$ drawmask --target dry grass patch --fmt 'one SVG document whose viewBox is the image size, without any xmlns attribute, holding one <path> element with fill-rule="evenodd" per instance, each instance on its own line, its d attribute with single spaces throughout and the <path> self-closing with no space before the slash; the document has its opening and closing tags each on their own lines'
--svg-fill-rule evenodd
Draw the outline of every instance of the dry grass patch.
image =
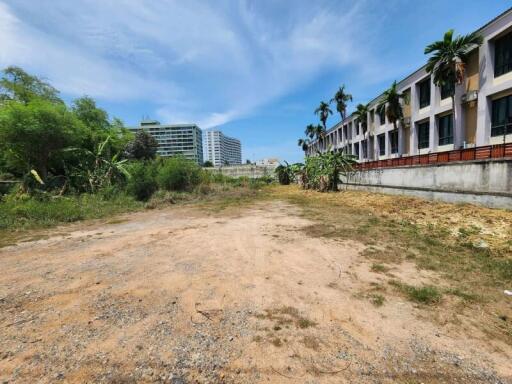
<svg viewBox="0 0 512 384">
<path fill-rule="evenodd" d="M 300 206 L 304 217 L 315 222 L 302 230 L 309 236 L 322 237 L 359 242 L 367 246 L 360 256 L 369 259 L 369 269 L 376 273 L 388 273 L 388 266 L 399 265 L 405 261 L 414 262 L 418 269 L 434 271 L 441 280 L 440 285 L 431 283 L 417 287 L 402 285 L 395 290 L 415 302 L 429 305 L 440 304 L 443 294 L 460 301 L 467 316 L 483 310 L 494 323 L 499 313 L 512 319 L 512 308 L 502 290 L 512 288 L 512 212 L 469 205 L 450 204 L 409 197 L 350 191 L 335 193 L 322 193 L 301 190 L 297 187 L 272 187 L 272 195 Z M 492 326 L 495 337 L 510 337 L 512 333 L 511 321 L 498 321 L 500 327 Z M 451 306 L 447 311 L 456 311 Z M 382 300 L 376 299 L 377 306 Z M 481 324 L 482 328 L 491 324 Z"/>
<path fill-rule="evenodd" d="M 289 306 L 283 306 L 283 307 L 271 309 L 267 309 L 262 313 L 256 315 L 256 318 L 269 320 L 275 323 L 273 330 L 279 330 L 283 327 L 289 328 L 290 325 L 293 325 L 297 328 L 303 329 L 316 326 L 316 322 L 313 321 L 301 315 L 297 309 L 293 307 Z"/>
</svg>

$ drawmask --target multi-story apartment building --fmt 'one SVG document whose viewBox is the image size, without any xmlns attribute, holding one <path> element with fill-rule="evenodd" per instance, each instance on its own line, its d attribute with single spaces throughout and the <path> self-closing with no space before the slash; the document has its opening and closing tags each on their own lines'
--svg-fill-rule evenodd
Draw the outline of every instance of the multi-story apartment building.
<svg viewBox="0 0 512 384">
<path fill-rule="evenodd" d="M 367 125 L 363 126 L 354 116 L 350 116 L 327 131 L 326 136 L 322 143 L 314 142 L 308 150 L 308 154 L 324 151 L 330 147 L 337 151 L 342 150 L 355 155 L 361 162 L 453 150 L 463 148 L 512 142 L 512 9 L 509 9 L 476 31 L 483 37 L 483 44 L 473 49 L 469 54 L 464 83 L 456 87 L 453 105 L 449 90 L 436 87 L 424 66 L 398 82 L 398 91 L 407 95 L 408 102 L 403 103 L 404 124 L 398 124 L 398 130 L 393 127 L 384 114 L 379 114 L 377 109 L 381 95 L 370 101 Z M 454 112 L 457 118 L 452 119 Z"/>
<path fill-rule="evenodd" d="M 237 139 L 226 136 L 219 130 L 209 130 L 205 131 L 204 144 L 205 159 L 211 161 L 214 166 L 218 167 L 226 165 L 238 165 L 242 163 L 241 154 L 241 142 Z"/>
<path fill-rule="evenodd" d="M 128 128 L 134 133 L 140 130 L 144 130 L 151 134 L 156 140 L 158 144 L 157 154 L 163 157 L 177 155 L 181 155 L 200 164 L 203 163 L 202 132 L 196 124 L 183 124 L 163 125 L 155 120 L 145 120 L 141 122 L 139 127 Z"/>
</svg>

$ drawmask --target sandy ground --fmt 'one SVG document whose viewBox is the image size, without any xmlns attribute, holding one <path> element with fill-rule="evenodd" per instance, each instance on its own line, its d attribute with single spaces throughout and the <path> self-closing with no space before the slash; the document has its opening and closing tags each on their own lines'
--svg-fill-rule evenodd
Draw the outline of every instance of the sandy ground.
<svg viewBox="0 0 512 384">
<path fill-rule="evenodd" d="M 206 213 L 194 207 L 175 207 L 126 215 L 110 224 L 100 221 L 70 225 L 51 231 L 50 237 L 0 249 L 0 383 L 41 383 L 58 382 L 81 383 L 136 383 L 141 382 L 196 383 L 512 383 L 512 347 L 497 341 L 489 342 L 475 330 L 441 325 L 422 315 L 423 309 L 397 296 L 376 308 L 367 297 L 373 284 L 382 283 L 386 276 L 371 272 L 369 261 L 359 255 L 365 246 L 355 242 L 308 237 L 302 229 L 313 224 L 300 216 L 299 208 L 280 201 L 260 203 L 232 214 Z M 393 273 L 405 282 L 433 281 L 437 277 L 402 263 Z"/>
</svg>

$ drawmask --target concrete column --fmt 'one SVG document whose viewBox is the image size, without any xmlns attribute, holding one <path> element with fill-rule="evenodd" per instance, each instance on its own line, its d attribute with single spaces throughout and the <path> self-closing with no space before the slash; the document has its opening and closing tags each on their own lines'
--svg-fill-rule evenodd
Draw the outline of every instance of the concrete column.
<svg viewBox="0 0 512 384">
<path fill-rule="evenodd" d="M 398 127 L 398 155 L 401 156 L 402 156 L 404 149 L 404 137 L 403 139 L 404 134 L 404 130 L 401 124 L 399 122 Z"/>
<path fill-rule="evenodd" d="M 384 132 L 385 144 L 385 156 L 386 158 L 389 157 L 390 153 L 390 147 L 389 132 L 387 131 Z"/>
<path fill-rule="evenodd" d="M 488 145 L 490 143 L 491 125 L 491 112 L 492 104 L 488 98 L 488 87 L 492 86 L 494 75 L 493 61 L 492 59 L 494 55 L 494 46 L 486 39 L 483 44 L 479 49 L 479 66 L 480 70 L 479 83 L 479 89 L 477 107 L 476 146 Z"/>
<path fill-rule="evenodd" d="M 410 144 L 409 142 L 410 150 L 410 155 L 414 155 L 418 154 L 418 143 L 417 124 L 415 123 L 415 119 L 418 115 L 419 105 L 418 100 L 417 85 L 414 83 L 411 87 L 410 103 L 411 111 L 411 119 L 410 138 L 409 136 Z"/>
<path fill-rule="evenodd" d="M 429 152 L 433 152 L 437 151 L 438 143 L 438 132 L 435 115 L 431 112 L 429 119 L 429 149 L 428 147 Z"/>
<path fill-rule="evenodd" d="M 462 96 L 465 92 L 464 85 L 459 85 L 455 87 L 455 95 L 454 104 L 456 104 L 452 106 L 452 112 L 456 118 L 454 122 L 453 129 L 453 133 L 454 149 L 458 149 L 462 147 L 465 136 L 464 113 L 462 106 L 461 100 Z"/>
</svg>

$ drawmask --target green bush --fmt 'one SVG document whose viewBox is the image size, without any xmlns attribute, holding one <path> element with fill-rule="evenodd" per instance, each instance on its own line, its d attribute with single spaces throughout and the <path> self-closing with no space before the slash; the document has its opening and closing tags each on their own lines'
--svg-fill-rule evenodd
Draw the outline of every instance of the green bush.
<svg viewBox="0 0 512 384">
<path fill-rule="evenodd" d="M 157 177 L 157 182 L 160 188 L 163 189 L 173 191 L 191 191 L 201 183 L 203 177 L 201 168 L 194 162 L 186 159 L 180 156 L 172 157 L 163 161 L 158 170 Z"/>
<path fill-rule="evenodd" d="M 138 200 L 141 201 L 147 201 L 157 191 L 158 187 L 156 179 L 156 168 L 154 163 L 146 162 L 135 162 L 130 165 L 128 171 L 131 176 L 127 182 L 127 192 Z"/>
</svg>

